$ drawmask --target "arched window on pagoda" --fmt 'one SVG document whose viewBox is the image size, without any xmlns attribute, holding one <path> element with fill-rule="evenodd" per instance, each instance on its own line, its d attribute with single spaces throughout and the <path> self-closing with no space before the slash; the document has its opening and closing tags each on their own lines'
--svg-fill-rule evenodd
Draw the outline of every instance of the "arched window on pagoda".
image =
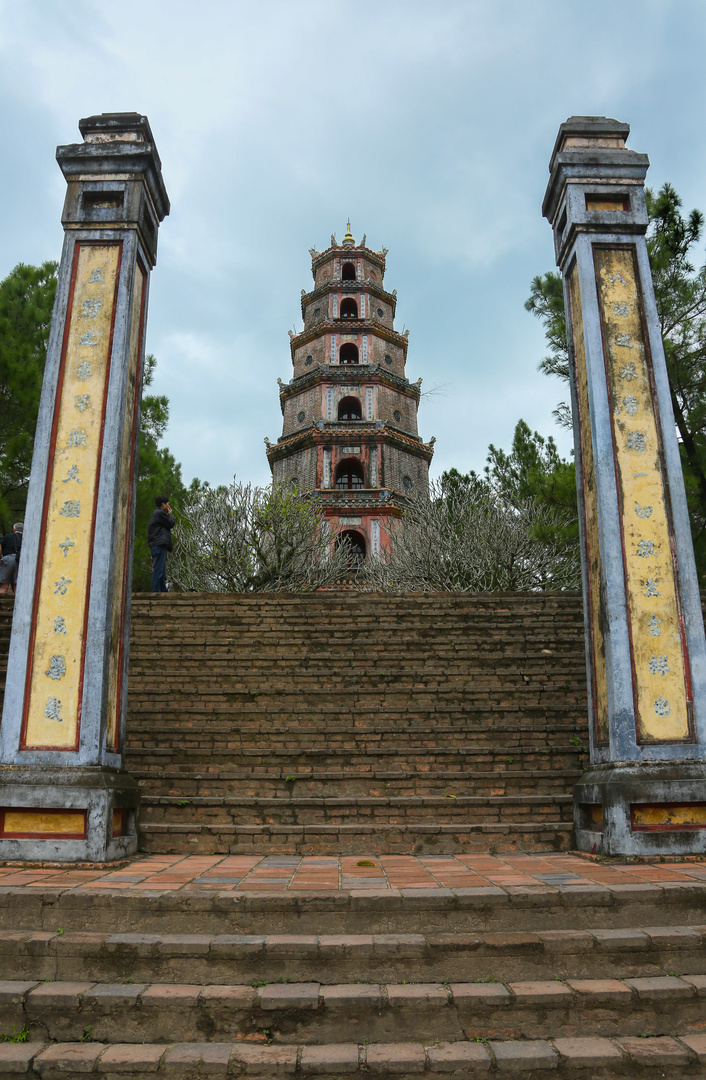
<svg viewBox="0 0 706 1080">
<path fill-rule="evenodd" d="M 338 420 L 362 420 L 362 408 L 360 400 L 354 397 L 350 396 L 340 400 L 338 407 Z"/>
<path fill-rule="evenodd" d="M 364 472 L 363 467 L 358 459 L 348 458 L 341 461 L 338 465 L 336 469 L 334 486 L 336 489 L 349 490 L 359 489 L 364 487 Z"/>
<path fill-rule="evenodd" d="M 350 342 L 346 342 L 341 346 L 339 354 L 339 364 L 356 365 L 359 363 L 359 357 L 358 348 L 356 344 Z"/>
<path fill-rule="evenodd" d="M 346 530 L 341 533 L 337 539 L 337 546 L 346 541 L 350 546 L 349 568 L 357 568 L 364 562 L 366 555 L 366 544 L 365 537 L 360 532 L 352 530 Z"/>
<path fill-rule="evenodd" d="M 341 318 L 358 318 L 358 306 L 356 300 L 353 298 L 347 297 L 341 300 L 340 315 Z"/>
<path fill-rule="evenodd" d="M 356 280 L 356 271 L 355 264 L 351 262 L 347 262 L 342 265 L 341 280 L 346 281 L 351 281 Z"/>
</svg>

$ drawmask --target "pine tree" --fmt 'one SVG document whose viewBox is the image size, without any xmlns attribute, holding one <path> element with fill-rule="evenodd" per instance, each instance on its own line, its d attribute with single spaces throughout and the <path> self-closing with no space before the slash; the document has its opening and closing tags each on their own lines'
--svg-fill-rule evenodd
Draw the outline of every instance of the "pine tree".
<svg viewBox="0 0 706 1080">
<path fill-rule="evenodd" d="M 0 533 L 9 532 L 13 523 L 23 518 L 25 508 L 46 352 L 56 287 L 56 262 L 46 262 L 40 268 L 19 264 L 0 284 Z"/>
<path fill-rule="evenodd" d="M 690 260 L 693 249 L 702 237 L 704 218 L 700 210 L 692 210 L 686 218 L 682 213 L 682 200 L 670 184 L 665 184 L 656 194 L 647 188 L 646 197 L 649 220 L 647 243 L 669 379 L 672 405 L 677 428 L 699 577 L 706 581 L 706 265 L 697 270 Z M 568 382 L 569 368 L 562 275 L 551 271 L 533 279 L 525 308 L 543 322 L 549 353 L 539 364 L 540 370 Z M 567 404 L 562 401 L 554 412 L 561 424 L 571 427 L 571 413 Z"/>
</svg>

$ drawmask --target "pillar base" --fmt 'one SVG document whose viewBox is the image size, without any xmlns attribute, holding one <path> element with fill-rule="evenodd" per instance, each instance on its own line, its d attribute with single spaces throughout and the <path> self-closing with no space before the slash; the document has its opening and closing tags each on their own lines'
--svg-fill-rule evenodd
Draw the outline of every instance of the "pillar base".
<svg viewBox="0 0 706 1080">
<path fill-rule="evenodd" d="M 574 812 L 577 849 L 598 854 L 636 856 L 706 854 L 706 761 L 673 761 L 643 763 L 617 763 L 595 766 L 588 770 L 574 788 Z"/>
<path fill-rule="evenodd" d="M 104 862 L 122 859 L 137 851 L 137 820 L 140 795 L 136 780 L 123 771 L 89 767 L 0 765 L 0 860 L 79 862 Z"/>
</svg>

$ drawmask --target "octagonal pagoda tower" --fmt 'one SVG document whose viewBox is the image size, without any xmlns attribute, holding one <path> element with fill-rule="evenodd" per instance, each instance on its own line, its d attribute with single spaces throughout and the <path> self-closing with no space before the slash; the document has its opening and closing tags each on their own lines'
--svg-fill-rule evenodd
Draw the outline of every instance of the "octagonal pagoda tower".
<svg viewBox="0 0 706 1080">
<path fill-rule="evenodd" d="M 274 480 L 294 479 L 301 490 L 315 490 L 323 502 L 327 518 L 342 527 L 360 555 L 378 555 L 389 534 L 389 518 L 400 515 L 408 495 L 428 491 L 428 468 L 433 455 L 433 439 L 425 444 L 418 435 L 417 420 L 421 381 L 411 384 L 405 376 L 408 330 L 401 334 L 394 329 L 396 290 L 389 294 L 383 283 L 387 249 L 377 252 L 355 242 L 349 225 L 340 244 L 332 235 L 330 247 L 322 253 L 310 248 L 314 289 L 308 293 L 302 290 L 301 305 L 304 328 L 300 334 L 289 333 L 294 377 L 286 384 L 279 380 L 284 432 L 275 445 L 267 442 L 267 454 Z"/>
</svg>

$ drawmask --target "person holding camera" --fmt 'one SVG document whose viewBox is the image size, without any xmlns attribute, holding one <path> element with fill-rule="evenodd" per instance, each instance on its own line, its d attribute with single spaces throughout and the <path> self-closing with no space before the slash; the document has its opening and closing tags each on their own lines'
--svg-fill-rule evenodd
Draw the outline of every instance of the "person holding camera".
<svg viewBox="0 0 706 1080">
<path fill-rule="evenodd" d="M 23 536 L 23 523 L 16 523 L 13 527 L 13 532 L 0 538 L 0 594 L 8 593 L 11 589 L 16 592 L 17 573 Z"/>
<path fill-rule="evenodd" d="M 156 508 L 149 520 L 147 536 L 148 543 L 153 560 L 153 568 L 151 586 L 151 592 L 167 592 L 166 569 L 167 553 L 172 551 L 171 531 L 175 524 L 175 519 L 167 496 L 159 496 L 155 498 Z"/>
</svg>

